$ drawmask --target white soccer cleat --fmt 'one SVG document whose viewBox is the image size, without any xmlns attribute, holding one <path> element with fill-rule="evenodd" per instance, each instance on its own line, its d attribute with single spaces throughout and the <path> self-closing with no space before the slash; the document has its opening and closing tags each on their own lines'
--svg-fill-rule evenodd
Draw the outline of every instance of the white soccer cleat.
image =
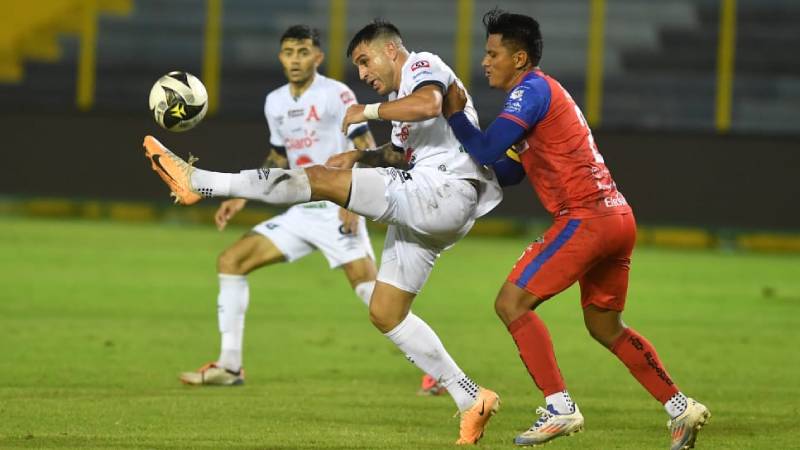
<svg viewBox="0 0 800 450">
<path fill-rule="evenodd" d="M 575 433 L 583 431 L 584 423 L 584 418 L 575 404 L 575 411 L 571 414 L 558 414 L 549 404 L 547 409 L 541 407 L 537 408 L 536 413 L 540 415 L 539 419 L 526 431 L 522 433 L 515 438 L 514 443 L 519 446 L 533 446 L 542 445 L 558 437 L 571 435 Z"/>
<path fill-rule="evenodd" d="M 242 385 L 244 382 L 244 370 L 240 369 L 237 373 L 218 366 L 214 363 L 208 363 L 196 371 L 192 372 L 185 372 L 180 375 L 180 381 L 185 384 L 192 385 L 234 386 L 235 385 Z"/>
<path fill-rule="evenodd" d="M 695 441 L 698 433 L 711 417 L 711 414 L 707 407 L 691 398 L 688 398 L 686 410 L 682 414 L 675 418 L 668 421 L 666 426 L 669 428 L 672 440 L 670 450 L 685 450 L 694 448 Z"/>
</svg>

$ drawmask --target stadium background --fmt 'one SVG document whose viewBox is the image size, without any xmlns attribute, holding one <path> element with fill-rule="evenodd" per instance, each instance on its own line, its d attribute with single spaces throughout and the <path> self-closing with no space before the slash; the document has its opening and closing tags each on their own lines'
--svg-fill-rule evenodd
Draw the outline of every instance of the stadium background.
<svg viewBox="0 0 800 450">
<path fill-rule="evenodd" d="M 438 52 L 470 86 L 483 122 L 488 123 L 500 107 L 503 94 L 488 89 L 479 66 L 483 45 L 482 13 L 498 3 L 486 0 L 375 2 L 367 0 L 299 0 L 289 3 L 264 0 L 54 0 L 28 3 L 6 0 L 0 64 L 0 128 L 6 144 L 5 165 L 15 167 L 0 180 L 7 210 L 59 214 L 64 212 L 108 216 L 108 205 L 66 203 L 55 199 L 115 201 L 140 201 L 120 214 L 125 217 L 161 217 L 163 210 L 150 211 L 150 206 L 165 203 L 164 189 L 149 176 L 137 148 L 143 134 L 152 132 L 180 150 L 194 152 L 206 167 L 233 171 L 261 163 L 268 136 L 262 113 L 264 94 L 285 82 L 276 57 L 280 33 L 292 23 L 307 23 L 321 29 L 327 59 L 321 71 L 351 84 L 362 102 L 379 100 L 359 79 L 343 53 L 350 35 L 373 17 L 390 17 L 403 31 L 408 48 Z M 785 232 L 800 230 L 800 184 L 794 182 L 800 163 L 800 62 L 789 56 L 800 42 L 796 21 L 800 16 L 800 4 L 790 0 L 673 0 L 661 3 L 639 0 L 501 1 L 504 8 L 529 13 L 540 19 L 545 39 L 543 69 L 560 79 L 585 111 L 616 180 L 635 208 L 640 224 L 685 228 L 690 232 L 664 239 L 702 245 L 736 242 L 746 247 L 756 241 L 783 248 L 800 248 Z M 146 112 L 147 93 L 155 78 L 172 69 L 187 70 L 201 77 L 211 92 L 210 114 L 201 126 L 182 136 L 158 130 Z M 547 221 L 527 185 L 513 189 L 492 217 Z M 380 142 L 388 137 L 388 127 L 377 122 L 372 128 Z"/>
<path fill-rule="evenodd" d="M 330 271 L 320 254 L 252 274 L 245 354 L 248 382 L 239 390 L 189 389 L 177 384 L 176 375 L 214 357 L 217 349 L 215 257 L 252 224 L 277 211 L 253 204 L 222 234 L 209 224 L 217 202 L 185 208 L 172 205 L 163 185 L 148 167 L 140 146 L 143 135 L 151 132 L 185 155 L 191 150 L 205 167 L 233 171 L 262 162 L 268 134 L 261 111 L 265 94 L 284 82 L 276 57 L 280 33 L 292 23 L 319 26 L 328 58 L 322 71 L 348 81 L 363 102 L 379 100 L 359 82 L 343 51 L 352 33 L 377 15 L 397 23 L 410 49 L 436 51 L 468 81 L 485 125 L 496 113 L 504 95 L 487 89 L 479 66 L 484 38 L 479 16 L 494 5 L 539 17 L 545 37 L 543 68 L 562 81 L 590 119 L 599 147 L 640 221 L 639 243 L 635 254 L 626 320 L 653 340 L 681 388 L 711 406 L 714 417 L 700 439 L 701 448 L 735 449 L 798 448 L 797 433 L 800 326 L 800 207 L 800 60 L 792 55 L 800 45 L 800 3 L 795 0 L 441 0 L 372 1 L 368 0 L 0 0 L 0 309 L 0 448 L 236 448 L 442 449 L 456 437 L 450 399 L 415 397 L 419 372 L 373 329 L 339 271 Z M 538 397 L 507 333 L 492 313 L 491 300 L 512 262 L 548 221 L 527 184 L 508 191 L 506 201 L 442 258 L 413 308 L 430 323 L 471 377 L 502 393 L 504 405 L 480 445 L 485 449 L 509 449 L 512 437 L 531 422 Z M 587 432 L 553 444 L 553 449 L 666 449 L 663 412 L 607 353 L 587 336 L 577 308 L 578 292 L 574 287 L 538 310 L 550 328 L 562 368 L 587 420 Z M 175 68 L 201 76 L 212 96 L 211 113 L 197 128 L 179 135 L 158 129 L 147 111 L 147 96 L 154 79 Z M 377 140 L 388 138 L 387 124 L 374 123 Z M 379 251 L 382 233 L 373 227 L 373 244 Z"/>
</svg>

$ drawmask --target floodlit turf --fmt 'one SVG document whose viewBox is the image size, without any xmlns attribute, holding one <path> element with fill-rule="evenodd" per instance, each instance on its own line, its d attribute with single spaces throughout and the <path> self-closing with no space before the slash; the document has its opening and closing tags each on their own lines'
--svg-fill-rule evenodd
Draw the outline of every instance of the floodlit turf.
<svg viewBox="0 0 800 450">
<path fill-rule="evenodd" d="M 218 233 L 209 227 L 168 224 L 130 224 L 1 218 L 0 233 L 0 448 L 28 447 L 117 448 L 238 448 L 431 449 L 452 448 L 458 425 L 451 399 L 415 397 L 420 374 L 368 321 L 365 308 L 350 291 L 341 272 L 329 270 L 320 254 L 294 264 L 271 267 L 252 275 L 245 348 L 246 386 L 235 388 L 192 388 L 179 385 L 177 373 L 199 366 L 217 356 L 215 255 L 235 239 L 242 229 Z M 698 439 L 699 448 L 736 449 L 796 449 L 800 386 L 800 257 L 712 252 L 671 251 L 642 248 L 635 255 L 626 321 L 654 342 L 678 386 L 708 405 L 714 417 Z M 437 330 L 452 355 L 476 381 L 498 391 L 504 404 L 479 447 L 509 449 L 516 433 L 528 427 L 541 400 L 518 357 L 511 338 L 494 315 L 492 301 L 498 287 L 526 243 L 509 239 L 468 238 L 443 255 L 414 309 Z M 572 289 L 538 310 L 550 326 L 563 373 L 586 418 L 586 432 L 552 443 L 548 449 L 668 449 L 665 414 L 611 354 L 590 340 L 582 325 L 576 289 Z"/>
</svg>

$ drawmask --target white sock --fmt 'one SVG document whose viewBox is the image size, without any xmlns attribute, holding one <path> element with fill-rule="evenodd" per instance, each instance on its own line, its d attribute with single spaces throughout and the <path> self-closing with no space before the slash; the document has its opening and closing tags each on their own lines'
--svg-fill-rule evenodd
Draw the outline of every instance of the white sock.
<svg viewBox="0 0 800 450">
<path fill-rule="evenodd" d="M 311 199 L 311 187 L 304 169 L 296 169 L 288 170 L 276 168 L 266 169 L 244 170 L 237 174 L 215 172 L 197 169 L 192 173 L 191 182 L 193 188 L 205 197 L 227 197 L 244 198 L 263 202 L 273 205 L 289 205 L 307 202 Z"/>
<path fill-rule="evenodd" d="M 460 411 L 464 411 L 470 408 L 477 399 L 478 391 L 478 386 L 466 376 L 447 352 L 440 340 L 431 327 L 413 313 L 409 313 L 403 321 L 385 335 L 403 351 L 409 360 L 426 373 L 435 378 L 446 387 L 456 403 Z"/>
<path fill-rule="evenodd" d="M 688 403 L 687 397 L 681 392 L 678 392 L 666 402 L 664 404 L 666 411 L 672 419 L 682 414 L 686 410 Z"/>
<path fill-rule="evenodd" d="M 233 371 L 239 371 L 242 366 L 242 350 L 245 315 L 249 302 L 249 286 L 245 276 L 237 275 L 219 274 L 218 316 L 219 328 L 221 335 L 221 351 L 217 365 Z"/>
<path fill-rule="evenodd" d="M 375 284 L 375 280 L 372 281 L 359 283 L 359 284 L 355 286 L 354 290 L 357 296 L 368 306 L 369 306 L 372 294 L 374 290 Z"/>
<path fill-rule="evenodd" d="M 546 396 L 545 400 L 546 404 L 552 406 L 558 414 L 571 414 L 575 412 L 575 405 L 568 392 L 566 390 Z"/>
</svg>

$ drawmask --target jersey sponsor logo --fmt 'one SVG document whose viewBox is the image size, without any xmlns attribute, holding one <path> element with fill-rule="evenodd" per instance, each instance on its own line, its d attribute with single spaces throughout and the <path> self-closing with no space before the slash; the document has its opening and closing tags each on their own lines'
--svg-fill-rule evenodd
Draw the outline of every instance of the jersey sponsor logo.
<svg viewBox="0 0 800 450">
<path fill-rule="evenodd" d="M 419 60 L 411 65 L 410 69 L 412 72 L 422 68 L 430 68 L 430 63 L 426 60 Z"/>
<path fill-rule="evenodd" d="M 298 167 L 303 167 L 309 165 L 313 163 L 313 161 L 309 156 L 305 155 L 300 155 L 295 161 L 295 166 Z"/>
<path fill-rule="evenodd" d="M 304 115 L 304 110 L 305 109 L 302 108 L 298 109 L 292 109 L 288 110 L 287 114 L 289 118 L 293 118 L 298 117 Z"/>
<path fill-rule="evenodd" d="M 604 205 L 609 208 L 618 207 L 627 205 L 627 200 L 620 194 L 615 195 L 617 196 L 611 197 L 604 197 Z"/>
<path fill-rule="evenodd" d="M 311 147 L 320 140 L 316 135 L 316 131 L 306 131 L 306 135 L 302 137 L 298 138 L 288 138 L 284 140 L 287 151 L 292 150 L 299 150 Z"/>
<path fill-rule="evenodd" d="M 520 87 L 518 87 L 513 90 L 509 96 L 510 100 L 516 100 L 521 99 L 524 94 L 524 88 Z"/>
<path fill-rule="evenodd" d="M 408 140 L 410 133 L 410 129 L 408 125 L 403 125 L 397 133 L 395 133 L 395 136 L 398 137 L 401 142 L 404 143 Z"/>
<path fill-rule="evenodd" d="M 318 122 L 320 121 L 320 119 L 318 115 L 315 106 L 316 105 L 312 105 L 308 115 L 305 120 L 308 122 L 314 120 Z"/>
<path fill-rule="evenodd" d="M 355 102 L 355 98 L 352 92 L 348 91 L 344 91 L 340 93 L 340 97 L 341 101 L 346 105 Z"/>
</svg>

